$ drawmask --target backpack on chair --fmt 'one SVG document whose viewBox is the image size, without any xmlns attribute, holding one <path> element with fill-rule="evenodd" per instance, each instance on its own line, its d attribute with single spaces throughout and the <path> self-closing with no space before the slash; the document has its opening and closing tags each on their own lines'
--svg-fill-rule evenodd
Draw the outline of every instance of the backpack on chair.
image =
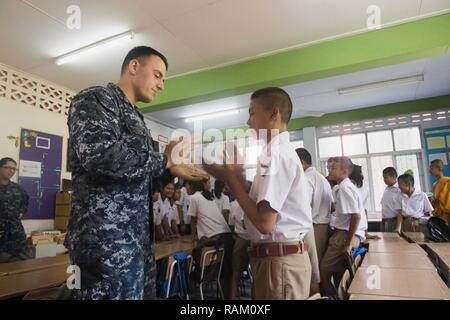
<svg viewBox="0 0 450 320">
<path fill-rule="evenodd" d="M 428 221 L 427 226 L 429 233 L 428 240 L 430 240 L 436 242 L 450 242 L 450 230 L 445 221 L 437 217 L 431 217 Z"/>
</svg>

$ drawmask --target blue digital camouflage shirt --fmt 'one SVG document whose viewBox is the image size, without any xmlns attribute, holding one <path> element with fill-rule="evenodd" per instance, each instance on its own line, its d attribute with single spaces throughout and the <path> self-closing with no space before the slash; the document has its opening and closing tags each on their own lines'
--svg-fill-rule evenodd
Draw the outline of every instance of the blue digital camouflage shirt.
<svg viewBox="0 0 450 320">
<path fill-rule="evenodd" d="M 70 160 L 73 184 L 72 211 L 65 243 L 69 251 L 72 263 L 81 269 L 81 290 L 76 290 L 76 297 L 80 299 L 135 299 L 154 298 L 156 270 L 154 258 L 153 219 L 149 209 L 149 195 L 151 178 L 162 175 L 166 167 L 166 156 L 154 151 L 151 137 L 144 121 L 142 113 L 130 103 L 121 89 L 111 82 L 105 87 L 93 87 L 83 90 L 75 96 L 71 104 L 68 120 L 70 140 Z"/>
<path fill-rule="evenodd" d="M 14 255 L 25 252 L 27 251 L 26 236 L 22 223 L 19 217 L 21 213 L 24 215 L 27 213 L 29 196 L 27 194 L 19 185 L 11 181 L 6 185 L 0 185 L 0 253 L 8 253 Z"/>
</svg>

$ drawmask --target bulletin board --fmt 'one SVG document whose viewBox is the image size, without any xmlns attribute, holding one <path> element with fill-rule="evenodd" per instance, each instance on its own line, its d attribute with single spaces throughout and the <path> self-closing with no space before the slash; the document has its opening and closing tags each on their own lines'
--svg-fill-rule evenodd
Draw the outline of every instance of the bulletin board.
<svg viewBox="0 0 450 320">
<path fill-rule="evenodd" d="M 60 191 L 62 152 L 62 137 L 33 130 L 27 129 L 22 129 L 21 132 L 19 161 L 19 183 L 27 193 L 29 197 L 29 204 L 27 213 L 24 215 L 24 219 L 54 219 L 55 209 L 55 194 Z"/>
<path fill-rule="evenodd" d="M 436 159 L 441 159 L 444 164 L 444 176 L 450 176 L 450 126 L 443 126 L 439 127 L 423 129 L 423 132 L 428 163 L 429 166 L 430 162 Z M 432 186 L 436 180 L 436 178 L 430 175 L 430 180 Z"/>
</svg>

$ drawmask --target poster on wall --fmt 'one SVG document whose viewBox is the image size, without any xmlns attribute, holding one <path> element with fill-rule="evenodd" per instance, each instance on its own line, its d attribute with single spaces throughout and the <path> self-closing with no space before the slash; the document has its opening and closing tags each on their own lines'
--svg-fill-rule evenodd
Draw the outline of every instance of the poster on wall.
<svg viewBox="0 0 450 320">
<path fill-rule="evenodd" d="M 53 219 L 55 212 L 55 194 L 60 191 L 62 152 L 62 137 L 28 129 L 22 129 L 21 133 L 19 161 L 19 183 L 29 195 L 29 205 L 27 213 L 24 215 L 24 219 Z"/>
<path fill-rule="evenodd" d="M 423 129 L 423 132 L 428 163 L 428 166 L 432 160 L 438 159 L 442 160 L 444 164 L 444 176 L 450 176 L 450 126 L 443 126 L 439 127 Z M 433 176 L 430 175 L 430 182 L 432 186 L 436 180 Z"/>
</svg>

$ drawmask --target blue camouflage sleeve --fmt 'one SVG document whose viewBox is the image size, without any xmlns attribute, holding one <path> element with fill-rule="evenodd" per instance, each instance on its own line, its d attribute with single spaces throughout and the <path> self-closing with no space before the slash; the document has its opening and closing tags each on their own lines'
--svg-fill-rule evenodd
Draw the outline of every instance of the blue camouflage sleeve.
<svg viewBox="0 0 450 320">
<path fill-rule="evenodd" d="M 76 154 L 83 168 L 93 175 L 105 176 L 115 179 L 122 179 L 131 180 L 143 178 L 147 175 L 157 176 L 162 174 L 166 166 L 167 160 L 165 155 L 153 151 L 148 142 L 149 137 L 145 130 L 139 131 L 139 127 L 131 130 L 136 130 L 132 135 L 134 139 L 126 142 L 122 136 L 120 122 L 120 112 L 119 107 L 106 90 L 93 90 L 76 96 L 72 102 L 68 123 L 72 149 Z"/>
</svg>

